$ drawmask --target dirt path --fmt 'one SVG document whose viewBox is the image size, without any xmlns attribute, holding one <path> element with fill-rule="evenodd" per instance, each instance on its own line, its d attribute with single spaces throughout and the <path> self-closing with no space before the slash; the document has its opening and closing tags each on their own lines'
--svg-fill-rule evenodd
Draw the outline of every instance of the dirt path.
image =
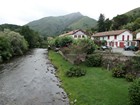
<svg viewBox="0 0 140 105">
<path fill-rule="evenodd" d="M 0 80 L 0 105 L 69 105 L 69 101 L 66 94 L 62 88 L 60 88 L 60 83 L 56 76 L 55 75 L 55 70 L 53 66 L 48 59 L 47 54 L 47 50 L 45 49 L 34 49 L 32 52 L 32 53 L 26 55 L 26 56 L 18 58 L 9 63 L 4 65 L 4 68 L 0 68 L 1 69 Z"/>
</svg>

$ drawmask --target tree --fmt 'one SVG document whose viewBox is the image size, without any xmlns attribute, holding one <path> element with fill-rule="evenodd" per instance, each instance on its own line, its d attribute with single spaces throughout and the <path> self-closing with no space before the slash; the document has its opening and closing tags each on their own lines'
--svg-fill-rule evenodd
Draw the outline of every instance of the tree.
<svg viewBox="0 0 140 105">
<path fill-rule="evenodd" d="M 21 35 L 23 35 L 29 44 L 29 47 L 32 48 L 40 46 L 39 38 L 40 38 L 39 34 L 31 29 L 27 26 L 22 26 L 24 27 L 21 27 L 20 31 L 19 31 Z"/>
<path fill-rule="evenodd" d="M 8 29 L 4 29 L 4 31 L 2 32 L 0 32 L 0 59 L 2 60 L 6 60 L 11 58 L 12 56 L 19 55 L 23 54 L 28 48 L 28 46 L 27 42 L 24 38 L 24 37 L 19 34 L 19 33 L 12 31 Z"/>
<path fill-rule="evenodd" d="M 111 27 L 112 23 L 111 19 L 110 21 L 109 19 L 109 18 L 105 20 L 105 31 L 109 31 Z"/>
<path fill-rule="evenodd" d="M 121 29 L 122 26 L 125 25 L 130 21 L 128 16 L 124 14 L 122 15 L 117 15 L 117 16 L 113 18 L 113 22 L 112 29 L 115 30 Z"/>
<path fill-rule="evenodd" d="M 100 14 L 98 22 L 97 26 L 98 24 L 98 32 L 102 32 L 105 31 L 105 16 L 102 14 Z"/>
</svg>

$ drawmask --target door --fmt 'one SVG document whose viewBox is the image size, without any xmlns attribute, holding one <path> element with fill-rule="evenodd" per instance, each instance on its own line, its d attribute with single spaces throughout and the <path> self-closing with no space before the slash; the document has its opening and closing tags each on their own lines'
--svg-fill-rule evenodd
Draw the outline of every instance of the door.
<svg viewBox="0 0 140 105">
<path fill-rule="evenodd" d="M 120 42 L 120 48 L 124 48 L 124 42 Z"/>
</svg>

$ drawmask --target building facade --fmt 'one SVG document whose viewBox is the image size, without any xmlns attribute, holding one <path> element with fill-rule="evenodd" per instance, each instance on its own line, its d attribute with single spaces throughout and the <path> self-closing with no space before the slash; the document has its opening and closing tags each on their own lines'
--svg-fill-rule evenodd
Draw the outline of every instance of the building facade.
<svg viewBox="0 0 140 105">
<path fill-rule="evenodd" d="M 106 40 L 107 42 L 107 46 L 114 47 L 114 48 L 118 47 L 122 48 L 126 45 L 130 46 L 132 44 L 133 36 L 130 32 L 131 31 L 125 30 L 117 30 L 115 31 L 109 31 L 97 33 L 92 36 L 94 40 L 95 39 L 102 40 Z"/>
</svg>

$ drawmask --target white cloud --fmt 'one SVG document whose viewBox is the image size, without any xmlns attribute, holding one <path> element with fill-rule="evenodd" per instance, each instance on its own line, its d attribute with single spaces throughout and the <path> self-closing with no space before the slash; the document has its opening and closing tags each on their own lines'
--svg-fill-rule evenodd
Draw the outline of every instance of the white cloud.
<svg viewBox="0 0 140 105">
<path fill-rule="evenodd" d="M 81 0 L 0 0 L 0 24 L 7 23 L 22 25 L 23 25 L 31 21 L 45 17 L 50 16 L 56 16 L 63 15 L 74 12 L 80 12 L 84 15 L 86 15 L 93 18 L 98 19 L 100 13 L 102 13 L 104 14 L 106 18 L 113 18 L 111 17 L 118 15 L 116 14 L 121 14 L 126 12 L 132 9 L 139 7 L 140 1 L 140 0 L 126 0 L 128 1 L 122 0 Z"/>
</svg>

